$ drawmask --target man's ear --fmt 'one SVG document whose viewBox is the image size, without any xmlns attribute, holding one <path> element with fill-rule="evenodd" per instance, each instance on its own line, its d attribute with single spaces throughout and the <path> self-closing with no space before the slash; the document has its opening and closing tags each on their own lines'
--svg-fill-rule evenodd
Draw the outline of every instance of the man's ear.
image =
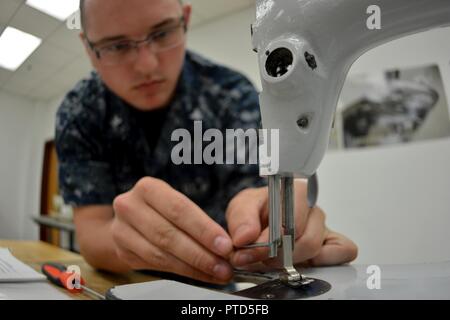
<svg viewBox="0 0 450 320">
<path fill-rule="evenodd" d="M 191 18 L 192 10 L 192 5 L 188 4 L 184 4 L 183 7 L 183 13 L 187 29 L 188 28 L 189 28 Z"/>
</svg>

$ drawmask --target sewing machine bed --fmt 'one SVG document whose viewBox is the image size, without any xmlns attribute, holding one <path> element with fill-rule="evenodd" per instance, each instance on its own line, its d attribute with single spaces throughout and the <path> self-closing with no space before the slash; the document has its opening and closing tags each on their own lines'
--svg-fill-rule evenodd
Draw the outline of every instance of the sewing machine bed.
<svg viewBox="0 0 450 320">
<path fill-rule="evenodd" d="M 450 260 L 449 262 L 418 264 L 386 265 L 380 265 L 376 268 L 371 268 L 367 265 L 351 265 L 317 268 L 302 270 L 302 275 L 323 280 L 331 284 L 331 289 L 324 294 L 307 299 L 381 299 L 386 300 L 409 299 L 450 299 Z M 118 286 L 110 289 L 107 294 L 107 298 L 111 299 L 156 300 L 231 300 L 249 299 L 244 297 L 230 293 L 191 285 L 176 281 L 168 280 L 160 280 L 137 284 Z"/>
</svg>

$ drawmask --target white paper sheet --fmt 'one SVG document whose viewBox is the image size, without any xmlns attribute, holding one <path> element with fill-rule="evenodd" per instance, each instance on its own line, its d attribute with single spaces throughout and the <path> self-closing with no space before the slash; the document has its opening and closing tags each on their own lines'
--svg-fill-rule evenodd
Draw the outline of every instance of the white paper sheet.
<svg viewBox="0 0 450 320">
<path fill-rule="evenodd" d="M 27 282 L 13 283 L 9 282 L 7 283 L 0 283 L 0 300 L 72 300 L 72 298 L 60 291 L 56 288 L 50 284 L 46 282 Z"/>
<path fill-rule="evenodd" d="M 45 281 L 46 279 L 45 275 L 41 274 L 30 267 L 13 256 L 9 250 L 5 248 L 0 248 L 0 283 L 9 282 L 26 282 L 41 281 Z"/>
</svg>

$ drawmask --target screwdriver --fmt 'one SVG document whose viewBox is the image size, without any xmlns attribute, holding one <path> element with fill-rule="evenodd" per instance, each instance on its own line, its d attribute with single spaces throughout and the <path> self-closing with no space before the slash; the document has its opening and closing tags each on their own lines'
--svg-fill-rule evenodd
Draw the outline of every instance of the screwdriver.
<svg viewBox="0 0 450 320">
<path fill-rule="evenodd" d="M 72 293 L 80 293 L 84 291 L 88 293 L 97 298 L 104 300 L 105 297 L 89 288 L 85 286 L 85 281 L 80 275 L 79 280 L 79 286 L 76 285 L 74 279 L 70 280 L 71 277 L 73 277 L 74 273 L 68 272 L 66 267 L 60 263 L 50 262 L 42 264 L 41 269 L 42 273 L 46 276 L 48 280 L 54 284 L 67 290 Z"/>
</svg>

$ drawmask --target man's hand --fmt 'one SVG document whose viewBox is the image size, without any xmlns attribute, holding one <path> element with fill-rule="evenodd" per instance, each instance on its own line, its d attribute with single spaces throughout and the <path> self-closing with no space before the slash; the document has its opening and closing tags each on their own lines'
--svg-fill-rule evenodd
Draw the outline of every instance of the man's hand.
<svg viewBox="0 0 450 320">
<path fill-rule="evenodd" d="M 357 247 L 353 242 L 344 236 L 329 230 L 325 224 L 325 214 L 319 207 L 309 208 L 307 204 L 306 191 L 306 180 L 295 180 L 295 228 L 296 236 L 293 257 L 294 264 L 306 264 L 311 266 L 326 265 L 334 265 L 349 262 L 355 259 L 357 255 Z M 234 246 L 238 248 L 256 242 L 268 242 L 269 238 L 268 219 L 268 187 L 254 189 L 246 189 L 237 194 L 228 205 L 226 216 L 229 230 Z M 275 267 L 281 267 L 282 263 L 273 259 L 268 259 L 268 248 L 238 249 L 231 257 L 232 264 L 237 267 L 255 265 L 259 262 L 263 262 L 266 266 Z"/>
<path fill-rule="evenodd" d="M 174 189 L 164 181 L 148 177 L 140 180 L 132 190 L 117 197 L 113 204 L 115 215 L 111 226 L 111 230 L 116 247 L 116 255 L 133 269 L 149 269 L 174 273 L 202 281 L 218 283 L 225 283 L 232 278 L 232 268 L 224 257 L 228 257 L 233 249 L 231 238 L 226 231 L 195 204 L 185 196 Z"/>
</svg>

